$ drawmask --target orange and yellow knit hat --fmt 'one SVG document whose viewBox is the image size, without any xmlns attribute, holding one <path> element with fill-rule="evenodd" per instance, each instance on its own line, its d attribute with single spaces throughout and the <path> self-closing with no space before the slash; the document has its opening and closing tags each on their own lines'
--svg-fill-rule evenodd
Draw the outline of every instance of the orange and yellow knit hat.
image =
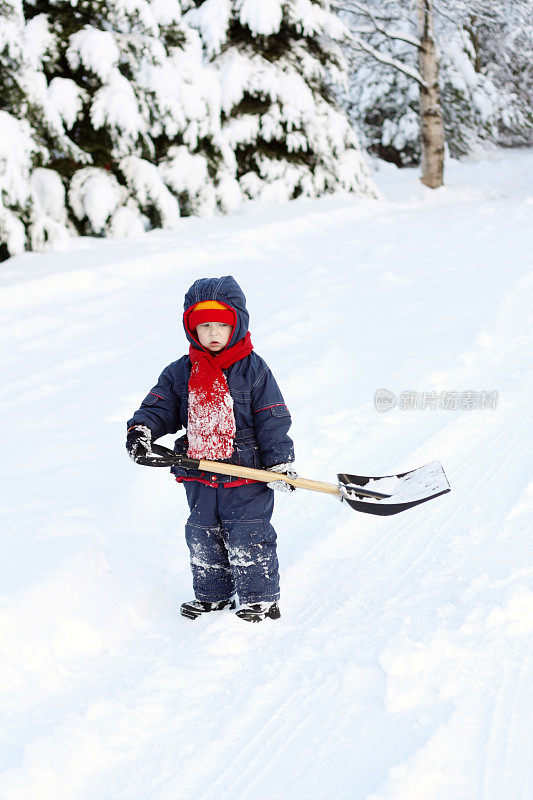
<svg viewBox="0 0 533 800">
<path fill-rule="evenodd" d="M 224 304 L 217 301 L 203 301 L 191 306 L 186 312 L 187 327 L 190 332 L 194 332 L 197 326 L 206 322 L 220 322 L 235 326 L 235 314 L 234 310 Z"/>
</svg>

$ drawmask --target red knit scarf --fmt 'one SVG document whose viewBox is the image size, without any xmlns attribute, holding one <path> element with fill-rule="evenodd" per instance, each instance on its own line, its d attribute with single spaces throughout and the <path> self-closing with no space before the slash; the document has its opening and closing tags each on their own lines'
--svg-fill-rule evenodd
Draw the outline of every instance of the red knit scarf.
<svg viewBox="0 0 533 800">
<path fill-rule="evenodd" d="M 233 399 L 230 395 L 226 379 L 222 371 L 248 355 L 254 348 L 248 331 L 246 336 L 231 347 L 222 351 L 215 356 L 190 346 L 189 355 L 192 365 L 188 387 L 189 391 L 187 436 L 189 444 L 187 453 L 188 457 L 220 460 L 229 458 L 233 452 L 233 442 L 236 429 L 233 408 Z"/>
</svg>

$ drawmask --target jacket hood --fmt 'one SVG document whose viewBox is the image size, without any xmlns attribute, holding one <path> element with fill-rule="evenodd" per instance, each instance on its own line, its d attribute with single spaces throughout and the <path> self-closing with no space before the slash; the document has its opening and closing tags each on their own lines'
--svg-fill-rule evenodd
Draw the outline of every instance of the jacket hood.
<svg viewBox="0 0 533 800">
<path fill-rule="evenodd" d="M 186 293 L 184 301 L 184 308 L 183 325 L 187 339 L 195 348 L 203 350 L 197 339 L 192 336 L 186 326 L 185 315 L 188 309 L 197 303 L 209 300 L 214 300 L 224 303 L 234 310 L 237 321 L 225 350 L 232 346 L 238 341 L 244 338 L 248 330 L 249 316 L 246 306 L 246 299 L 244 293 L 236 281 L 232 276 L 225 276 L 218 278 L 203 278 L 196 280 Z"/>
</svg>

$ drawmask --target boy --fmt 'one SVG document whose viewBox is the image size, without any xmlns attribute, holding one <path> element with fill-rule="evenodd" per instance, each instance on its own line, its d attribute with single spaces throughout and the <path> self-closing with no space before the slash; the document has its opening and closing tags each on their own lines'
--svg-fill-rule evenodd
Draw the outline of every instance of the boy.
<svg viewBox="0 0 533 800">
<path fill-rule="evenodd" d="M 190 344 L 189 353 L 164 369 L 157 383 L 128 422 L 127 450 L 134 460 L 150 452 L 152 442 L 164 435 L 185 428 L 188 432 L 176 440 L 174 451 L 191 457 L 224 461 L 250 467 L 267 468 L 295 478 L 293 442 L 288 435 L 291 418 L 275 379 L 263 359 L 254 352 L 248 328 L 249 317 L 243 292 L 232 276 L 198 279 L 185 295 L 183 325 Z M 240 603 L 236 613 L 241 619 L 254 622 L 279 618 L 279 578 L 275 531 L 270 522 L 274 503 L 271 489 L 292 490 L 292 486 L 281 480 L 267 483 L 172 467 L 176 480 L 184 484 L 190 512 L 185 531 L 189 549 L 195 599 L 181 605 L 180 613 L 191 620 L 211 611 L 236 608 L 236 594 Z"/>
</svg>

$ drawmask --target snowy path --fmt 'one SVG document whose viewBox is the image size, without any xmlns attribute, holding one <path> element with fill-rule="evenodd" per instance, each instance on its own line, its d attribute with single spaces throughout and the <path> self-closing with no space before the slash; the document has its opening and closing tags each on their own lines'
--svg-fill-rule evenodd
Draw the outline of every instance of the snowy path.
<svg viewBox="0 0 533 800">
<path fill-rule="evenodd" d="M 518 152 L 450 168 L 447 188 L 434 194 L 418 185 L 414 172 L 387 170 L 376 176 L 384 197 L 378 201 L 338 197 L 259 208 L 227 219 L 184 220 L 181 230 L 123 242 L 82 242 L 70 253 L 25 256 L 1 266 L 3 343 L 0 403 L 4 445 L 2 562 L 4 566 L 0 634 L 2 800 L 286 800 L 525 800 L 533 795 L 531 762 L 533 583 L 530 537 L 533 496 L 531 441 L 531 239 L 533 152 Z M 405 470 L 438 458 L 445 466 L 453 493 L 388 520 L 357 514 L 327 497 L 301 492 L 277 498 L 275 517 L 282 570 L 282 620 L 250 627 L 229 614 L 190 623 L 176 617 L 178 602 L 191 594 L 183 530 L 187 511 L 181 489 L 162 471 L 137 468 L 124 456 L 124 423 L 164 366 L 185 351 L 178 318 L 184 290 L 197 276 L 232 273 L 247 291 L 255 348 L 271 363 L 290 408 L 300 474 L 331 481 L 338 470 L 374 474 Z M 497 410 L 374 410 L 373 393 L 380 386 L 393 391 L 498 390 Z"/>
</svg>

